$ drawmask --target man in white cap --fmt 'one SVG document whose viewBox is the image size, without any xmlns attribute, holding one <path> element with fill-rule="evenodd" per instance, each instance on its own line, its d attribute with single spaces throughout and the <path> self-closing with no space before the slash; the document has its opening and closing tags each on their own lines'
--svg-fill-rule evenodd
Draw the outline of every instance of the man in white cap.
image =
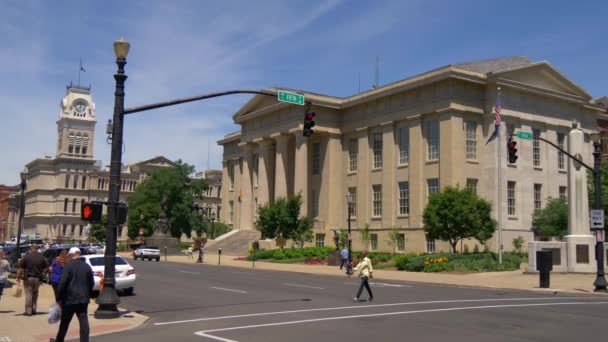
<svg viewBox="0 0 608 342">
<path fill-rule="evenodd" d="M 56 302 L 61 306 L 61 320 L 58 332 L 55 341 L 59 342 L 63 342 L 71 321 L 74 314 L 78 317 L 80 328 L 80 342 L 89 342 L 89 330 L 88 313 L 87 311 L 94 283 L 93 273 L 91 268 L 81 257 L 81 252 L 79 248 L 73 247 L 67 252 L 71 260 L 66 265 L 62 272 L 61 279 L 57 288 Z"/>
</svg>

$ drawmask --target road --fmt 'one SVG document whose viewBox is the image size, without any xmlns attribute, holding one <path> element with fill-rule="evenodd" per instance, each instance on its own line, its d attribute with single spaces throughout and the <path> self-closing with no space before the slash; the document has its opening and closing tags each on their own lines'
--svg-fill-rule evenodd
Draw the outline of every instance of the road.
<svg viewBox="0 0 608 342">
<path fill-rule="evenodd" d="M 135 295 L 121 298 L 121 308 L 143 313 L 151 318 L 146 324 L 135 330 L 92 338 L 96 341 L 190 341 L 255 342 L 278 341 L 300 342 L 343 341 L 401 341 L 405 340 L 465 342 L 512 341 L 570 341 L 596 338 L 605 326 L 605 318 L 608 313 L 608 297 L 451 287 L 414 283 L 403 283 L 373 279 L 374 302 L 353 302 L 352 297 L 358 286 L 357 279 L 339 276 L 320 276 L 300 273 L 268 271 L 206 265 L 140 261 L 130 261 L 137 271 L 138 281 Z"/>
</svg>

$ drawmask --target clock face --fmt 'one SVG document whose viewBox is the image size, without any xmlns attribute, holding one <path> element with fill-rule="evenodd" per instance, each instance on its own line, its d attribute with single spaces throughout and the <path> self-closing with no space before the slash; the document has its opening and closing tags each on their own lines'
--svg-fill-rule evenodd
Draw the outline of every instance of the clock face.
<svg viewBox="0 0 608 342">
<path fill-rule="evenodd" d="M 75 114 L 79 116 L 85 116 L 86 111 L 88 108 L 88 106 L 86 102 L 82 101 L 77 101 L 79 102 L 75 102 L 74 105 Z"/>
</svg>

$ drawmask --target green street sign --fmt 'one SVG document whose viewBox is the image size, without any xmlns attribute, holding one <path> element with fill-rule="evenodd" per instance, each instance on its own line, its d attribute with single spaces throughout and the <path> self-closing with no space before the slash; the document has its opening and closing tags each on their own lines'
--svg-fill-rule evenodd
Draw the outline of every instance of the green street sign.
<svg viewBox="0 0 608 342">
<path fill-rule="evenodd" d="M 528 140 L 532 140 L 533 138 L 533 137 L 532 133 L 526 132 L 517 132 L 517 137 L 521 139 Z"/>
<path fill-rule="evenodd" d="M 285 91 L 278 91 L 278 92 L 277 96 L 279 101 L 284 102 L 290 103 L 298 105 L 303 105 L 305 104 L 305 100 L 303 95 Z"/>
</svg>

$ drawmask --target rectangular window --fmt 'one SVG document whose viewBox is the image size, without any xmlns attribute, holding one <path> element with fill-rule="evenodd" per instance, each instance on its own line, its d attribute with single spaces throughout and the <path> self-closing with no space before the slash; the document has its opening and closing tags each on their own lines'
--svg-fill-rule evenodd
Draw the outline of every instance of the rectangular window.
<svg viewBox="0 0 608 342">
<path fill-rule="evenodd" d="M 377 217 L 381 216 L 382 214 L 382 186 L 380 185 L 374 185 L 372 186 L 373 196 L 372 195 L 373 203 L 373 211 L 372 216 Z"/>
<path fill-rule="evenodd" d="M 467 179 L 466 183 L 467 189 L 476 194 L 477 194 L 477 189 L 478 179 L 468 178 Z"/>
<path fill-rule="evenodd" d="M 352 198 L 352 202 L 350 210 L 351 210 L 351 216 L 356 217 L 357 215 L 357 191 L 356 187 L 350 187 L 352 188 L 348 188 L 348 192 L 349 192 Z"/>
<path fill-rule="evenodd" d="M 66 198 L 64 201 L 64 212 L 67 213 L 68 209 L 69 199 Z"/>
<path fill-rule="evenodd" d="M 65 177 L 65 188 L 69 188 L 70 179 L 70 175 L 68 174 L 66 174 Z"/>
<path fill-rule="evenodd" d="M 538 139 L 540 136 L 540 130 L 538 129 L 533 129 L 533 166 L 538 167 L 540 166 L 540 140 Z"/>
<path fill-rule="evenodd" d="M 229 201 L 229 219 L 228 223 L 232 224 L 233 223 L 234 215 L 234 201 Z"/>
<path fill-rule="evenodd" d="M 477 121 L 466 121 L 465 126 L 466 124 L 466 160 L 477 160 L 477 137 L 476 133 L 477 127 Z"/>
<path fill-rule="evenodd" d="M 439 180 L 438 178 L 435 178 L 431 179 L 427 179 L 427 196 L 439 192 Z"/>
<path fill-rule="evenodd" d="M 562 198 L 567 199 L 567 187 L 565 186 L 559 186 L 559 197 Z"/>
<path fill-rule="evenodd" d="M 235 167 L 234 163 L 229 163 L 228 168 L 228 173 L 230 185 L 230 190 L 234 190 L 234 171 Z"/>
<path fill-rule="evenodd" d="M 436 120 L 427 123 L 427 160 L 432 161 L 439 160 L 439 146 L 440 142 L 439 131 L 439 122 Z"/>
<path fill-rule="evenodd" d="M 515 215 L 516 213 L 516 197 L 515 199 L 516 191 L 515 193 L 516 182 L 512 181 L 508 181 L 507 184 L 507 199 L 508 211 L 508 215 Z"/>
<path fill-rule="evenodd" d="M 320 174 L 320 160 L 321 148 L 320 143 L 313 143 L 312 146 L 312 171 L 313 175 L 316 175 Z"/>
<path fill-rule="evenodd" d="M 349 172 L 356 172 L 357 170 L 358 145 L 358 140 L 356 139 L 350 139 L 349 142 Z"/>
<path fill-rule="evenodd" d="M 512 134 L 515 134 L 515 125 L 513 124 L 507 124 L 507 138 L 512 136 Z M 508 148 L 505 154 L 507 159 L 507 164 L 511 164 L 509 161 L 509 159 Z M 514 165 L 513 163 L 512 165 Z"/>
<path fill-rule="evenodd" d="M 67 224 L 63 224 L 62 231 L 62 236 L 66 236 L 67 234 Z"/>
<path fill-rule="evenodd" d="M 542 192 L 541 194 L 542 189 L 542 185 L 540 184 L 534 184 L 534 209 L 541 209 L 542 203 L 541 204 Z"/>
<path fill-rule="evenodd" d="M 73 199 L 72 204 L 72 213 L 75 213 L 76 211 L 77 200 L 75 199 Z"/>
<path fill-rule="evenodd" d="M 563 152 L 559 151 L 558 152 L 558 169 L 563 170 L 565 167 L 565 156 Z M 565 135 L 562 133 L 558 133 L 557 136 L 557 144 L 559 148 L 565 149 Z"/>
<path fill-rule="evenodd" d="M 373 168 L 375 169 L 382 168 L 383 161 L 382 158 L 383 141 L 382 140 L 382 133 L 375 133 L 372 135 L 373 149 Z"/>
<path fill-rule="evenodd" d="M 259 178 L 259 156 L 258 154 L 254 154 L 253 157 L 253 168 L 254 182 L 254 186 L 257 187 L 259 183 L 258 184 Z"/>
<path fill-rule="evenodd" d="M 314 218 L 319 216 L 319 200 L 317 192 L 314 190 L 312 190 L 311 193 L 311 207 L 312 205 L 311 212 L 311 216 Z"/>
<path fill-rule="evenodd" d="M 435 253 L 435 240 L 433 239 L 429 239 L 427 236 L 426 239 L 426 252 L 429 253 Z"/>
<path fill-rule="evenodd" d="M 78 184 L 78 180 L 79 176 L 78 175 L 74 175 L 73 182 L 73 188 L 76 189 L 77 189 Z"/>
<path fill-rule="evenodd" d="M 402 127 L 400 128 L 399 129 L 399 164 L 405 164 L 409 163 L 409 128 L 407 127 Z"/>
<path fill-rule="evenodd" d="M 371 251 L 375 251 L 378 250 L 378 234 L 377 234 L 373 233 L 375 234 L 370 234 L 370 247 Z"/>
<path fill-rule="evenodd" d="M 405 235 L 403 234 L 398 234 L 397 236 L 396 247 L 397 251 L 399 251 L 400 252 L 405 250 Z"/>
<path fill-rule="evenodd" d="M 315 237 L 315 243 L 316 247 L 324 247 L 325 245 L 325 234 L 316 234 Z"/>
<path fill-rule="evenodd" d="M 81 188 L 84 189 L 86 188 L 86 183 L 87 177 L 85 176 L 82 177 Z"/>
<path fill-rule="evenodd" d="M 81 236 L 82 238 L 83 234 L 83 225 L 79 225 L 79 236 Z"/>
<path fill-rule="evenodd" d="M 399 189 L 399 215 L 409 215 L 409 183 L 407 182 L 400 182 L 398 183 Z"/>
</svg>

